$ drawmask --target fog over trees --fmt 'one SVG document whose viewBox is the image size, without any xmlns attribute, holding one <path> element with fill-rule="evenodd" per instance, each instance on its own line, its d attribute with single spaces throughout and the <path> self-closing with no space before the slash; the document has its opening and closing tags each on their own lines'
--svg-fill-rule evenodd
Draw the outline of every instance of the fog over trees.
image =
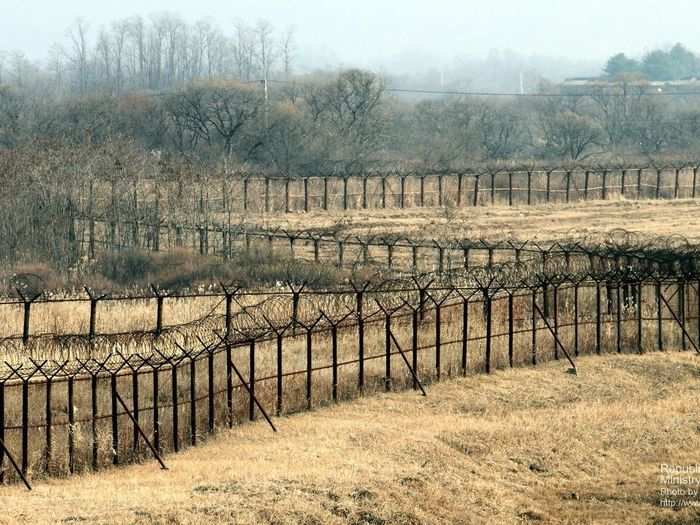
<svg viewBox="0 0 700 525">
<path fill-rule="evenodd" d="M 192 198 L 183 187 L 190 182 L 201 189 L 243 179 L 241 175 L 259 172 L 281 178 L 362 175 L 381 169 L 427 174 L 443 171 L 483 173 L 541 167 L 622 166 L 695 161 L 700 134 L 700 88 L 694 79 L 699 61 L 691 49 L 680 43 L 632 55 L 613 48 L 598 62 L 551 58 L 508 51 L 493 51 L 480 59 L 458 50 L 442 61 L 395 55 L 389 67 L 366 68 L 312 60 L 302 49 L 303 34 L 291 25 L 275 25 L 267 21 L 191 20 L 173 13 L 121 18 L 100 26 L 77 18 L 39 60 L 10 49 L 0 54 L 0 193 L 4 203 L 0 233 L 6 253 L 44 254 L 47 259 L 74 262 L 73 242 L 59 244 L 56 239 L 75 239 L 71 217 L 93 213 L 90 203 L 117 198 L 127 190 L 133 217 L 153 217 L 160 182 L 180 181 L 177 199 Z M 150 180 L 151 207 L 145 207 L 135 189 Z"/>
<path fill-rule="evenodd" d="M 421 71 L 397 64 L 393 72 L 337 68 L 312 70 L 301 65 L 297 32 L 291 27 L 279 28 L 266 21 L 251 23 L 240 20 L 225 27 L 210 20 L 188 21 L 176 14 L 160 14 L 149 17 L 131 16 L 97 28 L 78 18 L 66 31 L 64 40 L 52 46 L 43 62 L 29 61 L 20 51 L 0 54 L 0 149 L 29 148 L 42 144 L 99 146 L 124 140 L 137 150 L 207 163 L 225 162 L 253 165 L 292 174 L 341 164 L 357 168 L 372 162 L 398 160 L 438 165 L 532 159 L 563 161 L 602 160 L 615 157 L 683 154 L 697 144 L 700 109 L 691 87 L 668 96 L 657 96 L 659 89 L 649 81 L 683 79 L 697 74 L 699 59 L 681 44 L 649 52 L 637 59 L 619 53 L 596 67 L 543 58 L 524 58 L 513 52 L 493 52 L 484 60 L 465 60 Z M 601 76 L 574 88 L 561 80 L 583 74 Z M 495 95 L 469 96 L 473 91 L 490 91 Z M 496 96 L 505 93 L 548 96 Z"/>
</svg>

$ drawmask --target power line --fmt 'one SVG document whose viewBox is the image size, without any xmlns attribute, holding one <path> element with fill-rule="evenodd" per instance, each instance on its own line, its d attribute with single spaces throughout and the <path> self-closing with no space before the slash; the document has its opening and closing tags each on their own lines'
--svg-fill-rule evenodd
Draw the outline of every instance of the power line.
<svg viewBox="0 0 700 525">
<path fill-rule="evenodd" d="M 503 92 L 475 91 L 447 90 L 438 90 L 403 88 L 394 87 L 383 89 L 388 93 L 434 95 L 478 97 L 547 98 L 624 98 L 647 97 L 675 97 L 700 96 L 700 91 L 675 92 L 653 91 L 636 92 L 631 94 L 594 92 L 554 93 L 525 93 Z M 142 93 L 143 96 L 160 97 L 177 93 L 177 90 L 172 90 Z M 284 84 L 303 85 L 303 82 L 267 79 L 267 84 Z M 243 84 L 259 84 L 264 86 L 265 80 L 254 80 L 237 81 Z"/>
<path fill-rule="evenodd" d="M 700 91 L 675 92 L 659 91 L 642 91 L 631 93 L 580 92 L 566 93 L 526 93 L 504 92 L 478 91 L 444 90 L 420 89 L 394 87 L 384 88 L 385 92 L 393 93 L 408 94 L 448 95 L 459 96 L 492 97 L 549 98 L 571 98 L 598 97 L 633 98 L 639 96 L 647 97 L 650 96 L 669 97 L 700 96 Z M 293 81 L 286 80 L 275 80 L 269 79 L 268 83 L 285 84 L 304 84 Z M 263 83 L 263 80 L 251 80 L 244 82 L 252 84 Z"/>
<path fill-rule="evenodd" d="M 599 93 L 595 92 L 587 93 L 580 92 L 568 93 L 524 93 L 502 92 L 480 92 L 449 90 L 434 90 L 420 89 L 398 88 L 386 88 L 385 91 L 394 93 L 413 94 L 448 95 L 467 96 L 504 97 L 556 98 L 557 97 L 566 98 L 575 97 L 579 98 L 584 97 L 616 97 L 620 98 L 642 96 L 700 96 L 700 91 L 676 92 L 665 92 L 661 91 L 651 92 L 640 92 L 631 94 L 615 93 Z"/>
</svg>

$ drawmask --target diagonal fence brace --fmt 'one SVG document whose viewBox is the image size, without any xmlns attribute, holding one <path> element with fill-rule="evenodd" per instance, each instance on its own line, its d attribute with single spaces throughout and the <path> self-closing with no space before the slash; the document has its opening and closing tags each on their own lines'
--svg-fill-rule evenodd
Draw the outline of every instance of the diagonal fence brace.
<svg viewBox="0 0 700 525">
<path fill-rule="evenodd" d="M 538 305 L 533 301 L 533 305 L 536 311 L 544 321 L 546 326 L 554 338 L 556 343 L 563 352 L 571 365 L 572 365 L 574 374 L 577 374 L 577 370 L 575 362 L 573 361 L 568 352 L 561 342 L 559 338 L 552 327 L 542 311 Z"/>
<path fill-rule="evenodd" d="M 658 296 L 667 307 L 673 318 L 681 329 L 684 335 L 692 345 L 696 352 L 700 354 L 700 350 L 697 345 L 692 338 L 681 321 L 676 314 L 668 301 L 661 292 Z"/>
<path fill-rule="evenodd" d="M 410 364 L 392 331 L 390 329 L 389 334 L 394 344 L 398 350 L 405 364 L 409 370 L 414 380 L 415 380 L 421 391 L 423 396 L 428 396 L 421 382 L 412 366 Z"/>
<path fill-rule="evenodd" d="M 149 448 L 159 463 L 162 470 L 168 470 L 161 457 L 156 450 L 146 435 L 121 397 L 121 396 L 115 388 L 114 392 L 117 400 L 120 404 Z"/>
<path fill-rule="evenodd" d="M 231 359 L 228 359 L 228 366 L 233 369 L 236 374 L 241 382 L 242 386 L 245 388 L 249 395 L 253 400 L 255 404 L 263 415 L 265 419 L 273 431 L 274 432 L 278 432 L 267 413 L 260 403 L 257 398 L 253 393 L 250 387 L 245 380 L 240 372 Z M 219 339 L 221 343 L 226 343 L 226 338 L 221 336 L 217 331 L 215 334 Z"/>
<path fill-rule="evenodd" d="M 29 491 L 33 490 L 27 479 L 20 469 L 13 456 L 8 449 L 2 439 L 0 439 L 0 446 L 9 459 L 13 467 L 22 480 L 24 484 Z"/>
<path fill-rule="evenodd" d="M 252 398 L 254 402 L 263 415 L 265 419 L 273 431 L 274 432 L 278 432 L 267 413 L 262 406 L 255 395 L 252 392 L 249 386 L 233 362 L 229 359 L 229 365 L 234 371 L 238 377 L 244 387 Z"/>
</svg>

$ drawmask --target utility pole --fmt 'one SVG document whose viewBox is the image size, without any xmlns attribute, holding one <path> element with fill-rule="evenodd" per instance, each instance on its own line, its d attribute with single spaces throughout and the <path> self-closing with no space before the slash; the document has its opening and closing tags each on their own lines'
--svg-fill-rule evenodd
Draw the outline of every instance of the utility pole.
<svg viewBox="0 0 700 525">
<path fill-rule="evenodd" d="M 269 100 L 268 77 L 268 63 L 267 50 L 265 45 L 265 41 L 263 38 L 262 45 L 263 71 L 264 104 L 264 122 L 266 135 L 269 125 L 269 121 L 268 104 Z"/>
<path fill-rule="evenodd" d="M 265 73 L 265 77 L 263 82 L 264 84 L 264 111 L 265 127 L 267 131 L 269 124 L 269 118 L 268 107 L 269 97 L 268 84 L 267 73 Z"/>
</svg>

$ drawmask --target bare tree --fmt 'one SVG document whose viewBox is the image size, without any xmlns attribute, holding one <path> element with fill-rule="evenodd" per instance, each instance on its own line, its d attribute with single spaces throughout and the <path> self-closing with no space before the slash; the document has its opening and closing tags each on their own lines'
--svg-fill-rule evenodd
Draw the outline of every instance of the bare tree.
<svg viewBox="0 0 700 525">
<path fill-rule="evenodd" d="M 219 81 L 210 83 L 202 83 L 190 86 L 170 95 L 166 98 L 165 107 L 174 129 L 174 137 L 177 147 L 183 151 L 191 150 L 201 142 L 211 145 L 217 137 L 222 141 L 224 154 L 230 157 L 234 152 L 237 138 L 254 122 L 262 107 L 259 92 L 252 87 L 233 81 Z"/>
<path fill-rule="evenodd" d="M 9 75 L 15 85 L 22 88 L 26 87 L 28 80 L 33 68 L 23 52 L 19 51 L 15 51 L 10 54 Z"/>
<path fill-rule="evenodd" d="M 511 158 L 521 152 L 525 148 L 527 140 L 527 134 L 523 119 L 512 108 L 500 105 L 484 104 L 479 108 L 476 125 L 482 149 L 487 160 L 498 160 Z"/>
<path fill-rule="evenodd" d="M 78 18 L 68 30 L 68 36 L 71 42 L 71 53 L 69 57 L 76 72 L 78 89 L 81 95 L 85 95 L 87 90 L 88 80 L 88 29 L 88 25 L 83 19 Z"/>
<path fill-rule="evenodd" d="M 129 30 L 128 24 L 124 21 L 118 21 L 112 24 L 112 45 L 113 51 L 114 79 L 113 92 L 117 95 L 121 94 L 123 81 L 123 65 L 125 48 Z"/>
<path fill-rule="evenodd" d="M 201 86 L 191 86 L 166 96 L 164 103 L 164 109 L 171 123 L 173 131 L 173 141 L 177 149 L 181 152 L 191 151 L 202 141 L 211 146 L 211 138 L 205 96 L 207 91 Z"/>
<path fill-rule="evenodd" d="M 246 24 L 241 21 L 237 21 L 234 27 L 233 52 L 234 60 L 237 71 L 237 76 L 240 81 L 250 81 L 254 66 L 255 48 L 254 36 L 253 32 Z"/>
<path fill-rule="evenodd" d="M 269 76 L 270 70 L 274 62 L 276 54 L 275 45 L 273 38 L 274 31 L 272 25 L 267 21 L 261 20 L 256 24 L 255 31 L 258 47 L 257 51 L 260 71 L 264 78 L 268 78 Z"/>
<path fill-rule="evenodd" d="M 147 83 L 147 53 L 146 44 L 147 38 L 145 32 L 144 20 L 141 17 L 137 16 L 128 19 L 124 22 L 129 42 L 129 50 L 126 54 L 129 56 L 130 68 L 130 75 L 136 80 L 135 84 L 139 87 L 146 87 Z"/>
<path fill-rule="evenodd" d="M 205 99 L 207 120 L 223 141 L 225 154 L 229 156 L 233 153 L 234 139 L 244 131 L 244 127 L 255 119 L 261 108 L 260 94 L 253 88 L 236 82 L 218 82 L 206 87 Z"/>
<path fill-rule="evenodd" d="M 662 101 L 650 99 L 646 97 L 634 104 L 631 110 L 631 121 L 630 125 L 631 135 L 640 152 L 647 155 L 658 154 L 673 145 L 674 141 L 678 141 L 682 135 L 682 125 L 674 116 L 670 115 L 670 111 L 666 104 Z"/>
<path fill-rule="evenodd" d="M 107 88 L 111 88 L 112 76 L 112 52 L 110 39 L 105 29 L 101 28 L 98 34 L 96 47 L 100 68 L 97 81 L 102 76 L 103 83 Z"/>
<path fill-rule="evenodd" d="M 314 85 L 307 86 L 305 97 L 306 104 L 317 132 L 327 138 L 329 151 L 337 160 L 355 165 L 361 163 L 378 150 L 386 128 L 386 119 L 383 113 L 382 100 L 384 92 L 384 83 L 380 77 L 368 72 L 354 69 L 343 72 L 333 79 Z"/>
<path fill-rule="evenodd" d="M 25 101 L 18 91 L 9 87 L 0 86 L 0 146 L 11 148 L 18 142 L 22 123 L 22 114 L 25 108 Z"/>
<path fill-rule="evenodd" d="M 540 116 L 541 127 L 547 151 L 572 160 L 581 160 L 592 155 L 592 148 L 601 144 L 602 133 L 600 128 L 591 117 L 575 113 L 571 111 L 565 111 L 560 113 L 546 113 Z"/>
<path fill-rule="evenodd" d="M 229 51 L 226 39 L 219 28 L 214 26 L 210 26 L 206 34 L 206 49 L 207 79 L 212 80 L 216 77 L 227 78 L 229 75 L 226 69 L 225 61 Z"/>
<path fill-rule="evenodd" d="M 290 79 L 292 72 L 292 64 L 294 59 L 295 49 L 295 32 L 294 28 L 290 26 L 284 33 L 281 45 L 283 65 L 283 70 L 285 81 Z"/>
</svg>

